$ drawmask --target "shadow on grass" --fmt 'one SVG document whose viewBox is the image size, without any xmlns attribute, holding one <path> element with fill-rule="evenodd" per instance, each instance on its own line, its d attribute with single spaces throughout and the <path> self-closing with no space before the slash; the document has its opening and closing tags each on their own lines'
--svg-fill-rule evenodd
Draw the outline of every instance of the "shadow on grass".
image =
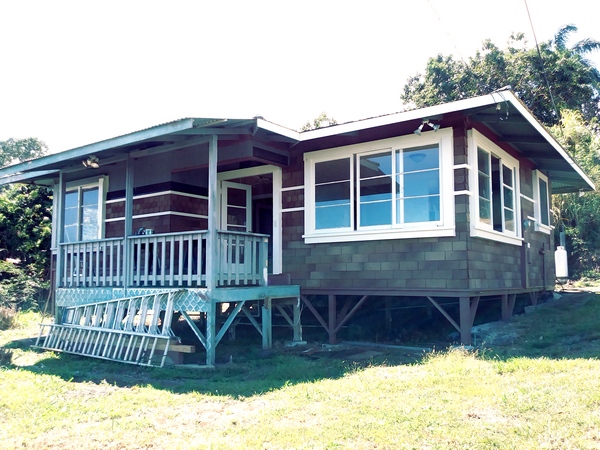
<svg viewBox="0 0 600 450">
<path fill-rule="evenodd" d="M 9 368 L 17 368 L 39 374 L 55 376 L 70 382 L 99 384 L 104 383 L 126 388 L 136 386 L 150 386 L 176 393 L 198 392 L 204 394 L 241 398 L 276 390 L 292 384 L 315 382 L 324 379 L 337 379 L 367 367 L 412 364 L 421 360 L 421 355 L 395 349 L 376 351 L 372 349 L 342 347 L 328 351 L 305 352 L 308 347 L 291 349 L 283 348 L 267 352 L 256 349 L 255 343 L 241 342 L 219 344 L 220 358 L 234 361 L 216 365 L 215 369 L 188 368 L 184 366 L 157 368 L 151 368 L 62 353 L 47 352 L 29 348 L 36 340 L 30 338 L 10 341 L 4 349 L 22 349 L 26 351 L 35 351 L 47 356 L 28 366 L 4 365 Z M 204 358 L 204 353 L 193 355 L 199 358 Z"/>
<path fill-rule="evenodd" d="M 220 360 L 234 361 L 220 364 L 213 370 L 178 367 L 166 368 L 149 368 L 60 353 L 43 352 L 41 359 L 29 366 L 18 366 L 5 362 L 5 366 L 40 374 L 56 376 L 66 381 L 98 384 L 103 382 L 121 387 L 148 386 L 176 393 L 196 392 L 221 396 L 246 397 L 279 389 L 291 384 L 308 383 L 324 379 L 337 379 L 367 367 L 419 363 L 423 355 L 395 349 L 342 348 L 324 352 L 304 352 L 305 348 L 288 349 L 282 348 L 267 352 L 259 350 L 259 342 L 250 340 L 219 344 Z M 562 294 L 561 298 L 539 305 L 534 312 L 517 316 L 507 323 L 499 323 L 496 332 L 515 337 L 482 345 L 481 357 L 505 360 L 522 357 L 559 359 L 596 358 L 600 357 L 600 295 L 592 293 Z M 9 342 L 4 349 L 28 349 L 35 339 L 20 339 Z M 191 362 L 202 363 L 203 353 L 193 355 L 197 360 Z"/>
</svg>

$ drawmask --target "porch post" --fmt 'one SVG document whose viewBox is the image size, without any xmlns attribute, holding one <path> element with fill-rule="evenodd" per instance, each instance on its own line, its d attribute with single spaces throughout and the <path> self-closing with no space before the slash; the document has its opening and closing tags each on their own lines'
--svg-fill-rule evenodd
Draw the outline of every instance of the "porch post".
<svg viewBox="0 0 600 450">
<path fill-rule="evenodd" d="M 57 251 L 56 258 L 55 287 L 62 287 L 62 277 L 64 270 L 63 263 L 64 265 L 62 249 L 60 245 L 63 241 L 64 237 L 64 197 L 66 189 L 66 184 L 62 170 L 59 173 L 59 179 L 57 187 L 58 192 L 56 194 L 56 231 L 55 235 L 56 239 L 55 243 Z"/>
<path fill-rule="evenodd" d="M 273 267 L 269 268 L 273 274 L 279 274 L 283 272 L 282 261 L 282 191 L 282 171 L 280 167 L 273 168 L 273 229 L 272 237 L 273 255 Z"/>
<path fill-rule="evenodd" d="M 218 258 L 218 238 L 217 234 L 218 228 L 218 206 L 217 195 L 218 185 L 217 181 L 218 159 L 218 139 L 216 135 L 211 135 L 209 143 L 208 192 L 208 224 L 207 247 L 206 274 L 206 286 L 209 291 L 216 287 L 217 279 L 217 272 L 219 267 Z"/>
<path fill-rule="evenodd" d="M 124 230 L 123 261 L 123 274 L 124 280 L 123 280 L 125 292 L 130 285 L 133 267 L 132 252 L 130 245 L 130 240 L 127 238 L 133 234 L 133 223 L 132 219 L 133 213 L 133 197 L 134 175 L 134 166 L 130 154 L 128 154 L 126 162 L 125 212 Z"/>
</svg>

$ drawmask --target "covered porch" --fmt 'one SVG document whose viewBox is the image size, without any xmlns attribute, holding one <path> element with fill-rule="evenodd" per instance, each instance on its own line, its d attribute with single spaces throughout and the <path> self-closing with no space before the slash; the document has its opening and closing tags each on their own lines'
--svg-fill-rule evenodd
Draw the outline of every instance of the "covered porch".
<svg viewBox="0 0 600 450">
<path fill-rule="evenodd" d="M 271 308 L 278 310 L 284 303 L 291 316 L 298 314 L 289 305 L 299 305 L 299 286 L 269 284 L 269 276 L 282 274 L 281 200 L 282 168 L 289 164 L 289 150 L 298 140 L 298 134 L 257 118 L 234 120 L 189 118 L 176 121 L 38 159 L 1 172 L 2 182 L 33 182 L 51 187 L 54 193 L 53 238 L 52 244 L 56 315 L 49 342 L 54 349 L 98 357 L 89 349 L 103 347 L 102 354 L 114 355 L 113 360 L 138 363 L 144 359 L 131 361 L 131 349 L 124 351 L 124 360 L 119 357 L 120 344 L 109 350 L 103 342 L 109 334 L 123 336 L 114 342 L 159 342 L 175 339 L 170 331 L 170 317 L 184 316 L 206 352 L 206 364 L 215 364 L 215 347 L 237 318 L 248 315 L 249 307 L 261 315 L 251 314 L 254 326 L 263 338 L 263 347 L 271 346 Z M 299 317 L 288 320 L 296 339 L 299 335 Z M 160 317 L 160 328 L 146 324 L 150 317 Z M 192 313 L 201 318 L 200 326 L 191 321 Z M 72 334 L 73 327 L 84 331 Z M 154 314 L 146 314 L 150 307 Z"/>
</svg>

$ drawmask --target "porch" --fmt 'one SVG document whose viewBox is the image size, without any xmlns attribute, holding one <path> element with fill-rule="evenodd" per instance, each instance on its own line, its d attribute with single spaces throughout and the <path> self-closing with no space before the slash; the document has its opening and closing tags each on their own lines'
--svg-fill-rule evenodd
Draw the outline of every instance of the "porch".
<svg viewBox="0 0 600 450">
<path fill-rule="evenodd" d="M 132 236 L 124 238 L 103 239 L 59 244 L 56 275 L 56 288 L 132 288 L 149 287 L 172 288 L 208 288 L 207 266 L 214 267 L 214 287 L 237 287 L 266 286 L 268 270 L 268 235 L 229 231 L 218 231 L 216 238 L 216 259 L 213 264 L 207 264 L 207 230 Z"/>
</svg>

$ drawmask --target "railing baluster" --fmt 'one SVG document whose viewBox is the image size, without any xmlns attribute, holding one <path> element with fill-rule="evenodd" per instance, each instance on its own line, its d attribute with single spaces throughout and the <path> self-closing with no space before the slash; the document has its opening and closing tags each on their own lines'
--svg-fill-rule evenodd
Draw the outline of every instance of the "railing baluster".
<svg viewBox="0 0 600 450">
<path fill-rule="evenodd" d="M 187 253 L 186 251 L 187 256 L 186 261 L 188 278 L 187 276 L 187 285 L 188 287 L 192 285 L 192 272 L 193 250 L 193 241 L 191 236 L 187 237 L 187 235 L 184 239 L 186 238 L 188 244 L 187 249 Z"/>
<path fill-rule="evenodd" d="M 169 243 L 169 270 L 168 285 L 170 286 L 174 286 L 175 284 L 175 269 L 174 265 L 175 249 L 175 241 L 174 236 L 170 236 Z"/>
</svg>

